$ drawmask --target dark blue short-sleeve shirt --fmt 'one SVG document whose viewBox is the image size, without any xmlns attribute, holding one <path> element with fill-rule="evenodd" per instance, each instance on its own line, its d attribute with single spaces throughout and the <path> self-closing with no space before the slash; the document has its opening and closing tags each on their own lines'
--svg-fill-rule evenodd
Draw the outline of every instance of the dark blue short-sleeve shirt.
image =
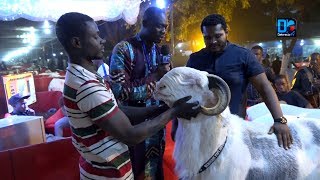
<svg viewBox="0 0 320 180">
<path fill-rule="evenodd" d="M 208 73 L 217 75 L 226 81 L 230 88 L 231 94 L 231 100 L 229 106 L 232 114 L 237 114 L 243 117 L 245 110 L 245 96 L 246 88 L 249 82 L 249 78 L 265 72 L 262 66 L 257 60 L 250 50 L 244 48 L 231 43 L 229 43 L 225 49 L 222 53 L 216 54 L 203 49 L 190 55 L 190 57 L 187 63 L 187 67 L 194 68 L 203 71 L 207 71 Z"/>
</svg>

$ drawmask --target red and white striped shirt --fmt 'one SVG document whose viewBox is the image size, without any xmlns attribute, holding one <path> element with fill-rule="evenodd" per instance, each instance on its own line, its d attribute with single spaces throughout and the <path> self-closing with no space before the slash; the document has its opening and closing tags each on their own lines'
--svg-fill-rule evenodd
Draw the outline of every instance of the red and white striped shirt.
<svg viewBox="0 0 320 180">
<path fill-rule="evenodd" d="M 108 85 L 104 84 L 103 78 L 99 75 L 95 74 L 76 64 L 69 64 L 67 70 L 64 88 L 64 101 L 67 113 L 70 120 L 70 124 L 72 131 L 72 140 L 75 147 L 81 155 L 81 158 L 79 163 L 81 179 L 113 179 L 117 180 L 128 179 L 133 179 L 132 171 L 129 153 L 127 145 L 124 144 L 102 129 L 95 123 L 99 122 L 106 121 L 111 117 L 119 110 L 116 101 L 112 92 Z"/>
</svg>

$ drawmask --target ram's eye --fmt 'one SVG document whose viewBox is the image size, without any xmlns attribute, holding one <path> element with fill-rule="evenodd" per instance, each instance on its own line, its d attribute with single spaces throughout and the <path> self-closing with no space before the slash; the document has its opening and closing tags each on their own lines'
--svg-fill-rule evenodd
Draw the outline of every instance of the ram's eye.
<svg viewBox="0 0 320 180">
<path fill-rule="evenodd" d="M 162 90 L 166 88 L 166 87 L 167 86 L 163 85 L 159 87 L 159 90 Z"/>
</svg>

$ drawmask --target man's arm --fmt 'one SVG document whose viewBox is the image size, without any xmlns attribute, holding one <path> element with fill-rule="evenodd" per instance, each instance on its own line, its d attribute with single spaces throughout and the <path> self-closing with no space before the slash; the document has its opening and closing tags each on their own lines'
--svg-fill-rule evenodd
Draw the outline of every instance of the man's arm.
<svg viewBox="0 0 320 180">
<path fill-rule="evenodd" d="M 96 124 L 102 129 L 108 132 L 113 136 L 122 142 L 128 145 L 134 145 L 139 143 L 148 137 L 152 136 L 160 130 L 164 128 L 169 121 L 177 116 L 184 116 L 186 115 L 190 117 L 194 117 L 200 112 L 199 103 L 186 103 L 192 97 L 186 97 L 181 99 L 174 103 L 173 107 L 158 116 L 154 118 L 149 121 L 146 121 L 134 126 L 132 126 L 128 118 L 120 109 L 116 109 L 115 113 L 111 113 L 114 115 L 108 117 L 108 118 L 101 121 L 97 121 Z"/>
<path fill-rule="evenodd" d="M 129 97 L 139 100 L 147 99 L 151 97 L 155 87 L 156 77 L 150 76 L 138 79 L 131 81 L 131 67 L 132 57 L 134 53 L 133 48 L 130 43 L 126 41 L 122 41 L 115 46 L 113 50 L 110 62 L 110 74 L 115 77 L 117 74 L 124 73 L 124 82 L 116 83 L 112 83 L 112 89 L 114 93 L 116 98 L 122 101 L 125 101 L 129 99 Z"/>
<path fill-rule="evenodd" d="M 268 81 L 266 76 L 265 73 L 261 73 L 257 75 L 250 78 L 251 82 L 258 91 L 259 92 L 268 108 L 274 119 L 282 117 L 283 115 L 277 96 L 269 81 Z M 275 122 L 272 128 L 274 128 L 274 131 L 277 137 L 279 146 L 282 146 L 286 149 L 290 148 L 290 146 L 292 143 L 292 136 L 290 130 L 286 124 L 278 123 L 280 122 Z"/>
<path fill-rule="evenodd" d="M 293 95 L 294 100 L 296 101 L 299 107 L 307 108 L 312 109 L 313 109 L 313 107 L 309 102 L 308 100 L 303 97 L 300 93 L 293 90 L 291 90 L 291 91 Z"/>
<path fill-rule="evenodd" d="M 121 110 L 128 118 L 132 124 L 138 124 L 145 121 L 148 118 L 157 116 L 169 109 L 168 108 L 166 105 L 162 104 L 163 105 L 144 107 L 139 107 L 125 106 L 119 105 L 119 107 Z"/>
</svg>

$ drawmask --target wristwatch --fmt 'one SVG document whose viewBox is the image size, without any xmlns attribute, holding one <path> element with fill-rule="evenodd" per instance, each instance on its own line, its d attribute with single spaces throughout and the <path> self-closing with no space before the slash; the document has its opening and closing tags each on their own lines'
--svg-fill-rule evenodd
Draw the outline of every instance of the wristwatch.
<svg viewBox="0 0 320 180">
<path fill-rule="evenodd" d="M 283 124 L 286 124 L 287 123 L 287 119 L 286 118 L 282 116 L 282 117 L 274 119 L 274 122 L 279 122 Z"/>
</svg>

